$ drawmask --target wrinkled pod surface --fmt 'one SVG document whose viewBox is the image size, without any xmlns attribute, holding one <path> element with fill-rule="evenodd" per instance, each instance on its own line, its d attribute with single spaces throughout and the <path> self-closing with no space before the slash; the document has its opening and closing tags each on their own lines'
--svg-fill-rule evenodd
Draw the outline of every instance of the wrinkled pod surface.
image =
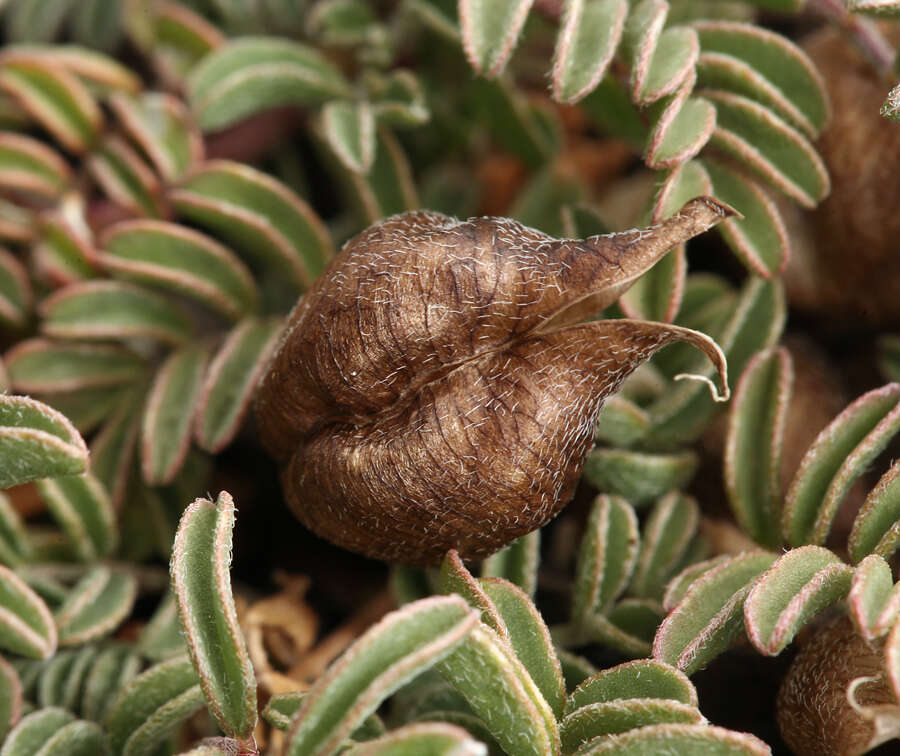
<svg viewBox="0 0 900 756">
<path fill-rule="evenodd" d="M 306 527 L 346 549 L 384 560 L 417 565 L 436 564 L 447 550 L 455 547 L 463 558 L 482 558 L 551 520 L 571 497 L 592 441 L 593 425 L 604 401 L 640 363 L 672 341 L 689 341 L 710 356 L 725 386 L 725 359 L 716 345 L 702 333 L 660 323 L 629 320 L 584 321 L 610 304 L 672 247 L 710 228 L 734 211 L 711 198 L 697 198 L 658 226 L 583 240 L 558 240 L 508 219 L 486 217 L 460 221 L 431 211 L 396 215 L 372 226 L 348 242 L 291 313 L 281 343 L 259 388 L 255 407 L 264 444 L 283 466 L 282 482 L 290 506 Z"/>
</svg>

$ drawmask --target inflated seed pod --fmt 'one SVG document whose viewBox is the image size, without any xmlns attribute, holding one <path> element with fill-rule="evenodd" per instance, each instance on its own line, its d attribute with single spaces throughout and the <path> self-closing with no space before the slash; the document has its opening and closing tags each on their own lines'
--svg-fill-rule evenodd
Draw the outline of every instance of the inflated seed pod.
<svg viewBox="0 0 900 756">
<path fill-rule="evenodd" d="M 658 226 L 584 240 L 558 240 L 506 218 L 477 218 L 462 222 L 434 212 L 411 212 L 378 222 L 348 242 L 291 313 L 282 341 L 257 392 L 256 409 L 263 443 L 283 466 L 282 481 L 290 506 L 307 528 L 341 546 L 380 559 L 419 565 L 436 563 L 452 547 L 464 558 L 481 558 L 552 519 L 571 497 L 592 440 L 593 423 L 605 399 L 651 353 L 673 341 L 688 341 L 704 351 L 718 368 L 724 385 L 724 356 L 705 334 L 665 324 L 626 320 L 584 321 L 610 304 L 669 249 L 711 227 L 734 211 L 710 198 L 697 198 Z"/>
<path fill-rule="evenodd" d="M 777 720 L 782 736 L 793 752 L 799 756 L 854 756 L 864 753 L 897 736 L 897 704 L 884 673 L 884 645 L 882 641 L 867 642 L 856 630 L 848 617 L 840 616 L 821 626 L 797 655 L 782 683 L 776 703 Z M 879 706 L 882 710 L 881 723 L 877 715 Z"/>
<path fill-rule="evenodd" d="M 882 78 L 841 30 L 831 24 L 806 39 L 802 45 L 821 74 L 831 103 L 832 121 L 816 144 L 831 177 L 831 194 L 811 213 L 797 217 L 789 230 L 792 238 L 791 260 L 786 271 L 786 283 L 791 305 L 818 318 L 817 322 L 844 331 L 870 327 L 897 327 L 900 323 L 900 199 L 900 127 L 878 113 L 894 78 Z M 886 27 L 893 45 L 900 43 L 900 26 Z"/>
</svg>

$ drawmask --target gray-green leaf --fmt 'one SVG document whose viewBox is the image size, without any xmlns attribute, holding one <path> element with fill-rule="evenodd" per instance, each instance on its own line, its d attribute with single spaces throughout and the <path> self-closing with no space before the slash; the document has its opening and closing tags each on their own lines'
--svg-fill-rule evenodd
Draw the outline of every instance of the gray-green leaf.
<svg viewBox="0 0 900 756">
<path fill-rule="evenodd" d="M 425 599 L 409 604 L 387 616 L 361 636 L 317 682 L 305 699 L 288 735 L 285 753 L 289 756 L 331 754 L 356 727 L 394 690 L 447 655 L 472 632 L 478 621 L 478 615 L 458 595 Z"/>
<path fill-rule="evenodd" d="M 241 322 L 230 333 L 209 365 L 196 409 L 196 437 L 199 445 L 214 454 L 227 446 L 238 432 L 250 408 L 251 399 L 271 353 L 275 346 L 283 324 L 280 320 L 263 321 L 251 318 Z"/>
<path fill-rule="evenodd" d="M 572 603 L 572 619 L 576 624 L 584 622 L 587 617 L 595 612 L 604 612 L 625 588 L 631 576 L 637 557 L 640 541 L 636 514 L 627 501 L 618 497 L 601 495 L 594 502 L 578 553 Z"/>
<path fill-rule="evenodd" d="M 41 496 L 67 536 L 77 557 L 85 562 L 92 562 L 108 556 L 116 546 L 118 537 L 114 511 L 108 495 L 101 483 L 89 473 L 81 476 L 58 477 L 39 481 L 37 485 Z"/>
<path fill-rule="evenodd" d="M 17 575 L 6 567 L 0 566 L 0 648 L 34 659 L 48 659 L 55 653 L 57 646 L 57 631 L 50 611 L 45 602 Z"/>
<path fill-rule="evenodd" d="M 485 723 L 493 736 L 510 756 L 521 756 L 559 754 L 560 746 L 558 729 L 552 712 L 524 668 L 504 641 L 494 631 L 482 624 L 448 657 L 438 665 L 438 670 L 466 700 Z"/>
<path fill-rule="evenodd" d="M 254 310 L 257 302 L 257 289 L 249 270 L 232 251 L 205 235 L 174 223 L 150 220 L 122 221 L 109 228 L 103 236 L 102 264 L 116 276 L 173 291 L 196 300 L 228 318 L 235 319 Z"/>
<path fill-rule="evenodd" d="M 60 646 L 79 645 L 110 634 L 129 616 L 137 596 L 137 580 L 133 575 L 104 567 L 95 567 L 85 574 L 72 589 L 61 606 L 57 608 L 54 617 L 57 626 Z"/>
<path fill-rule="evenodd" d="M 185 657 L 155 665 L 130 682 L 119 694 L 106 717 L 104 724 L 109 734 L 114 756 L 151 756 L 167 736 L 185 720 L 203 707 L 204 696 L 191 660 Z"/>
<path fill-rule="evenodd" d="M 230 737 L 248 738 L 256 725 L 257 715 L 256 680 L 239 624 L 231 590 L 230 567 L 235 510 L 233 500 L 227 492 L 221 492 L 216 502 L 198 498 L 185 510 L 175 538 L 170 569 L 175 593 L 189 651 L 202 685 L 209 708 L 222 730 Z"/>
<path fill-rule="evenodd" d="M 821 432 L 808 450 L 795 474 L 786 498 L 782 523 L 782 530 L 786 541 L 794 546 L 824 543 L 839 505 L 856 479 L 863 473 L 900 429 L 900 384 L 893 383 L 869 392 L 856 399 Z"/>
<path fill-rule="evenodd" d="M 191 71 L 187 84 L 188 94 L 195 114 L 203 131 L 213 131 L 223 128 L 266 108 L 288 104 L 307 105 L 348 94 L 348 85 L 339 70 L 314 48 L 286 40 L 261 37 L 247 37 L 229 42 L 208 55 Z"/>
<path fill-rule="evenodd" d="M 0 395 L 0 488 L 4 489 L 42 478 L 80 474 L 86 470 L 88 458 L 87 448 L 84 441 L 68 419 L 45 404 L 26 397 Z"/>
<path fill-rule="evenodd" d="M 170 483 L 181 468 L 189 448 L 195 411 L 200 394 L 207 358 L 207 350 L 202 345 L 192 344 L 173 352 L 159 370 L 147 400 L 144 412 L 141 433 L 141 454 L 144 479 L 150 484 L 163 485 Z"/>
<path fill-rule="evenodd" d="M 811 545 L 794 549 L 781 556 L 757 581 L 744 603 L 745 622 L 749 639 L 761 653 L 772 656 L 781 652 L 803 625 L 819 612 L 846 596 L 851 586 L 853 570 L 827 549 Z"/>
<path fill-rule="evenodd" d="M 458 8 L 460 28 L 464 50 L 471 66 L 478 72 L 490 77 L 495 77 L 504 69 L 515 47 L 533 0 L 460 0 Z"/>
<path fill-rule="evenodd" d="M 334 153 L 347 169 L 356 173 L 365 174 L 370 170 L 374 159 L 376 145 L 375 140 L 375 121 L 371 106 L 368 102 L 339 101 L 331 101 L 323 107 L 321 131 Z"/>
<path fill-rule="evenodd" d="M 738 521 L 750 537 L 766 547 L 780 546 L 781 458 L 782 443 L 793 379 L 793 368 L 790 356 L 785 348 L 762 350 L 750 361 L 739 382 L 732 403 L 725 446 L 724 477 L 731 507 Z"/>
<path fill-rule="evenodd" d="M 597 86 L 607 70 L 620 40 L 628 11 L 628 3 L 624 0 L 568 0 L 556 44 L 552 74 L 552 89 L 554 98 L 560 102 L 573 103 L 585 96 Z"/>
<path fill-rule="evenodd" d="M 776 556 L 767 552 L 750 552 L 729 559 L 707 571 L 691 583 L 685 594 L 660 625 L 654 641 L 653 656 L 672 665 L 691 675 L 705 666 L 716 656 L 726 650 L 733 640 L 743 632 L 743 603 L 756 578 L 774 562 Z"/>
</svg>

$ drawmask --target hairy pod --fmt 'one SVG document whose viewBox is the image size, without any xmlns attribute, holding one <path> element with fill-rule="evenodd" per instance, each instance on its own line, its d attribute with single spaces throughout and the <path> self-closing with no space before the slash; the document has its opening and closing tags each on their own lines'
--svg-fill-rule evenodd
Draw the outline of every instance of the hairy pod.
<svg viewBox="0 0 900 756">
<path fill-rule="evenodd" d="M 825 82 L 832 113 L 831 122 L 816 144 L 831 177 L 831 191 L 813 213 L 799 216 L 792 230 L 792 257 L 785 274 L 791 305 L 838 330 L 846 331 L 874 326 L 895 328 L 900 322 L 900 183 L 900 142 L 897 124 L 878 114 L 890 82 L 879 75 L 842 31 L 833 25 L 827 25 L 808 38 L 803 45 Z M 900 44 L 900 26 L 895 28 L 890 37 L 891 44 Z"/>
<path fill-rule="evenodd" d="M 776 705 L 778 726 L 783 737 L 793 752 L 799 756 L 856 756 L 898 736 L 898 705 L 885 676 L 884 641 L 867 642 L 855 629 L 849 618 L 841 616 L 820 627 L 797 655 L 782 683 Z"/>
<path fill-rule="evenodd" d="M 725 386 L 724 356 L 704 334 L 666 324 L 626 320 L 584 321 L 610 304 L 671 247 L 713 226 L 734 211 L 710 198 L 698 198 L 658 226 L 584 240 L 558 240 L 506 218 L 479 218 L 461 221 L 430 211 L 391 216 L 350 240 L 295 308 L 257 394 L 256 409 L 263 443 L 283 466 L 282 481 L 290 506 L 307 528 L 347 549 L 386 560 L 421 565 L 437 563 L 448 549 L 456 548 L 463 558 L 481 558 L 551 520 L 571 497 L 592 440 L 593 424 L 603 402 L 640 363 L 665 344 L 685 340 L 703 350 L 716 365 Z"/>
</svg>

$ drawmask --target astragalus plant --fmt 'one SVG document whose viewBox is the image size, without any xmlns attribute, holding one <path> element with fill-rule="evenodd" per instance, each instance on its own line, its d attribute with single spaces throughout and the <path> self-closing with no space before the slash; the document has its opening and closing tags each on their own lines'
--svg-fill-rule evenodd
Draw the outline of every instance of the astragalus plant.
<svg viewBox="0 0 900 756">
<path fill-rule="evenodd" d="M 4 352 L 0 412 L 0 566 L 0 756 L 336 754 L 671 754 L 862 753 L 900 735 L 900 591 L 895 583 L 900 527 L 900 463 L 895 464 L 900 394 L 898 357 L 897 207 L 896 0 L 383 0 L 10 0 L 0 5 L 0 319 Z M 339 549 L 299 555 L 290 567 L 332 577 L 321 584 L 282 571 L 280 543 L 312 543 L 280 515 L 287 506 L 313 531 L 345 548 L 395 564 L 382 594 L 360 602 L 361 586 L 388 580 L 379 563 L 354 561 Z M 766 680 L 765 723 L 739 714 L 761 706 L 729 679 L 728 660 L 796 654 L 780 667 L 758 665 Z M 277 524 L 273 547 L 242 541 L 241 522 L 268 513 Z M 718 721 L 724 699 L 739 715 Z M 259 446 L 276 460 L 259 466 Z"/>
</svg>

